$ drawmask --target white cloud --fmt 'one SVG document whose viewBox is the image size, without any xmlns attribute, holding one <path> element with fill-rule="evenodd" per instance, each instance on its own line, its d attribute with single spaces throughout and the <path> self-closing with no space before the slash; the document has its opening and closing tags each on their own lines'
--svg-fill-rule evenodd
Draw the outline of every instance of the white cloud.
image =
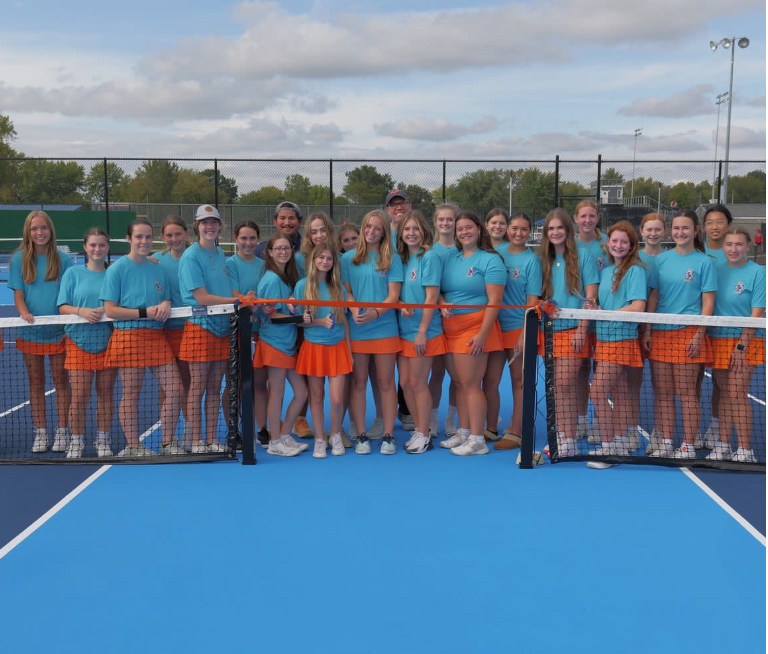
<svg viewBox="0 0 768 654">
<path fill-rule="evenodd" d="M 618 110 L 619 114 L 630 116 L 685 118 L 701 115 L 715 113 L 714 96 L 714 87 L 708 84 L 695 86 L 667 97 L 659 97 L 655 96 L 645 99 L 637 99 L 631 102 L 629 106 L 622 107 Z"/>
<path fill-rule="evenodd" d="M 375 126 L 375 130 L 379 135 L 402 139 L 406 139 L 426 141 L 451 141 L 472 134 L 480 134 L 492 131 L 500 124 L 499 120 L 492 116 L 486 116 L 469 126 L 457 124 L 445 118 L 429 119 L 421 117 L 409 117 Z"/>
</svg>

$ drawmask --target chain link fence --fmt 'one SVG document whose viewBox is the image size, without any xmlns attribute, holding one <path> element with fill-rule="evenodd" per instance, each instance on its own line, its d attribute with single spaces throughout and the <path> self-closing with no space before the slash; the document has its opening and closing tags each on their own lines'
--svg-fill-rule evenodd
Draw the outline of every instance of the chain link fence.
<svg viewBox="0 0 768 654">
<path fill-rule="evenodd" d="M 721 200 L 724 161 L 580 160 L 562 160 L 558 157 L 552 160 L 398 160 L 122 159 L 56 159 L 26 158 L 0 159 L 0 211 L 38 207 L 49 210 L 78 208 L 102 213 L 104 227 L 122 224 L 114 219 L 123 211 L 145 217 L 158 227 L 167 215 L 177 215 L 192 223 L 196 206 L 205 203 L 217 204 L 225 222 L 222 241 L 232 241 L 232 229 L 240 220 L 252 220 L 261 226 L 263 239 L 271 234 L 275 206 L 284 199 L 299 204 L 305 216 L 320 211 L 329 215 L 335 224 L 358 223 L 369 210 L 382 208 L 386 193 L 395 187 L 407 192 L 414 206 L 430 219 L 437 205 L 447 201 L 483 216 L 494 206 L 527 213 L 538 222 L 556 205 L 572 211 L 579 201 L 590 198 L 600 204 L 604 227 L 623 217 L 637 223 L 643 214 L 653 211 L 668 215 L 679 208 L 694 208 Z M 763 161 L 729 161 L 728 204 L 763 205 L 762 222 L 765 218 L 766 166 Z M 0 237 L 8 237 L 3 226 L 0 220 Z"/>
</svg>

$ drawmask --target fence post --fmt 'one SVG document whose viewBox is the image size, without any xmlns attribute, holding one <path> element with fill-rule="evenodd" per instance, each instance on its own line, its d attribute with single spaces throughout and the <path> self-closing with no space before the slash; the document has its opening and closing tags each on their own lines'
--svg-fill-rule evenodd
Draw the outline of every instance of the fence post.
<svg viewBox="0 0 768 654">
<path fill-rule="evenodd" d="M 330 218 L 332 225 L 334 220 L 334 199 L 335 197 L 333 189 L 333 161 L 331 158 L 329 161 L 329 186 L 330 192 L 329 198 L 330 208 Z"/>
<path fill-rule="evenodd" d="M 214 198 L 215 202 L 214 203 L 217 209 L 219 205 L 219 186 L 218 163 L 218 159 L 214 159 Z"/>
<path fill-rule="evenodd" d="M 552 207 L 559 207 L 559 175 L 560 159 L 559 155 L 556 155 L 555 162 L 555 172 L 554 176 L 555 180 L 554 193 L 554 201 Z"/>
<path fill-rule="evenodd" d="M 111 234 L 110 227 L 109 191 L 108 164 L 106 156 L 103 161 L 104 165 L 104 191 L 105 213 L 105 230 L 107 234 Z M 108 251 L 108 261 L 111 262 L 111 255 Z"/>
<path fill-rule="evenodd" d="M 442 164 L 442 202 L 446 204 L 446 160 L 443 160 Z"/>
<path fill-rule="evenodd" d="M 600 206 L 601 188 L 602 164 L 602 155 L 598 153 L 597 166 L 597 180 L 596 189 L 595 202 Z"/>
<path fill-rule="evenodd" d="M 721 190 L 723 182 L 723 162 L 721 159 L 718 163 L 717 189 L 717 203 L 721 205 Z"/>
</svg>

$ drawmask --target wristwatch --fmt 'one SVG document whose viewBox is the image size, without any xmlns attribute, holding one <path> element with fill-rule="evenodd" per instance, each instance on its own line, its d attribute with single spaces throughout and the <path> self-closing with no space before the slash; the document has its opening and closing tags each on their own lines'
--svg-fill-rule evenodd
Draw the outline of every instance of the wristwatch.
<svg viewBox="0 0 768 654">
<path fill-rule="evenodd" d="M 736 344 L 736 349 L 740 351 L 744 351 L 746 349 L 744 345 L 739 343 Z"/>
</svg>

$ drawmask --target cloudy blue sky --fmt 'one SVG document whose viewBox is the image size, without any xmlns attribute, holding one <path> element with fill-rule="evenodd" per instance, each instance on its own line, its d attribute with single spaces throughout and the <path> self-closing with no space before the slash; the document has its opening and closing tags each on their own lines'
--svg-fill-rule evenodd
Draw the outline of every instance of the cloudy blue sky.
<svg viewBox="0 0 768 654">
<path fill-rule="evenodd" d="M 13 147 L 31 156 L 386 158 L 554 158 L 632 157 L 635 127 L 644 129 L 637 143 L 637 159 L 711 159 L 715 153 L 716 95 L 728 90 L 730 53 L 710 51 L 709 40 L 749 36 L 751 47 L 736 51 L 731 158 L 766 158 L 766 8 L 763 0 L 647 0 L 643 2 L 572 0 L 525 2 L 438 0 L 343 3 L 337 1 L 209 3 L 151 0 L 114 3 L 107 0 L 8 0 L 0 27 L 0 113 L 10 116 L 19 135 Z M 722 105 L 720 157 L 724 150 L 726 105 Z"/>
</svg>

